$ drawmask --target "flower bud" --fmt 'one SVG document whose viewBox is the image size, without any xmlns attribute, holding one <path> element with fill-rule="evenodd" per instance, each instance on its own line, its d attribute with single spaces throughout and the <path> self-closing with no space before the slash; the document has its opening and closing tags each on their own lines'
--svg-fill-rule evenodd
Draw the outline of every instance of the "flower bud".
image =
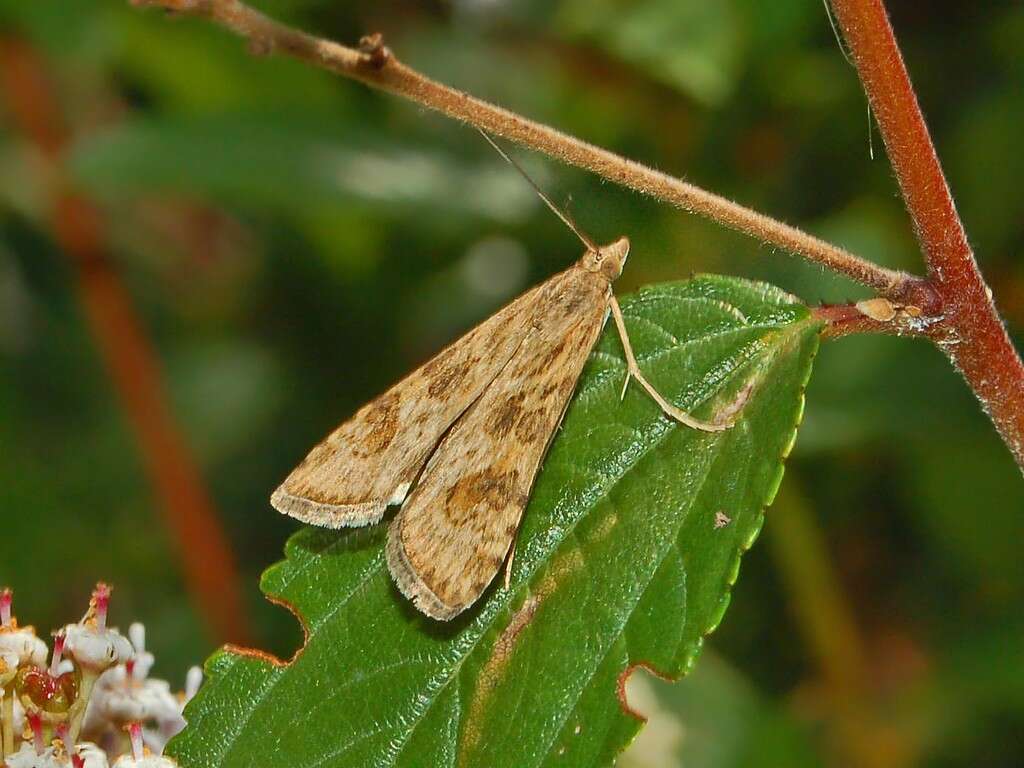
<svg viewBox="0 0 1024 768">
<path fill-rule="evenodd" d="M 25 710 L 42 714 L 48 722 L 61 722 L 66 718 L 67 714 L 78 698 L 81 679 L 80 673 L 76 670 L 60 673 L 65 639 L 63 633 L 55 635 L 52 659 L 48 670 L 35 665 L 20 667 L 14 680 L 14 687 Z"/>
<path fill-rule="evenodd" d="M 22 706 L 29 712 L 36 711 L 46 714 L 48 722 L 62 719 L 77 699 L 80 685 L 80 675 L 76 670 L 59 675 L 51 675 L 48 671 L 35 666 L 21 667 L 15 678 L 15 689 L 19 695 Z"/>
</svg>

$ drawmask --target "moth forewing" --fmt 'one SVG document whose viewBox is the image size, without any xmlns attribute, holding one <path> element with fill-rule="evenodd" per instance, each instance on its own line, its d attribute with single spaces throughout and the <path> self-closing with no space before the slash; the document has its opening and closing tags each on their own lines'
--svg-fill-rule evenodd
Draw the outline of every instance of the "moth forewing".
<svg viewBox="0 0 1024 768">
<path fill-rule="evenodd" d="M 512 545 L 540 464 L 562 417 L 584 365 L 612 309 L 627 354 L 628 376 L 637 379 L 669 416 L 698 429 L 721 430 L 731 424 L 697 421 L 665 401 L 643 377 L 632 352 L 610 285 L 620 275 L 630 247 L 626 237 L 598 249 L 582 236 L 588 248 L 577 264 L 523 295 L 363 408 L 314 449 L 275 492 L 271 501 L 277 509 L 303 521 L 332 528 L 378 522 L 388 504 L 403 504 L 389 531 L 386 562 L 399 588 L 426 615 L 446 621 L 474 604 L 500 569 Z"/>
<path fill-rule="evenodd" d="M 444 433 L 489 385 L 521 345 L 532 323 L 536 301 L 544 285 L 531 289 L 359 410 L 312 450 L 275 491 L 270 501 L 277 510 L 307 523 L 332 528 L 377 523 L 388 505 L 400 503 Z"/>
<path fill-rule="evenodd" d="M 610 291 L 610 281 L 601 268 L 590 271 L 582 263 L 550 279 L 537 299 L 534 324 L 520 347 L 478 400 L 457 421 L 434 452 L 416 486 L 390 527 L 387 556 L 389 567 L 401 591 L 423 612 L 436 619 L 449 620 L 474 603 L 499 571 L 512 545 L 538 470 L 572 394 L 584 364 L 603 327 Z"/>
</svg>

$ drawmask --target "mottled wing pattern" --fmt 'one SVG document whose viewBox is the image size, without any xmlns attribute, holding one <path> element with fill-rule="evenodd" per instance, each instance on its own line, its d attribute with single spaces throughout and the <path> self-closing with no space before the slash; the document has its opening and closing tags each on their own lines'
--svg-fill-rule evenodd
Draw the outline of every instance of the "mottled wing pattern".
<svg viewBox="0 0 1024 768">
<path fill-rule="evenodd" d="M 317 445 L 274 492 L 270 501 L 277 510 L 310 524 L 334 528 L 372 524 L 380 519 L 388 505 L 400 503 L 444 433 L 490 384 L 516 352 L 532 327 L 538 296 L 542 296 L 546 283 L 535 287 L 489 318 L 360 410 Z"/>
<path fill-rule="evenodd" d="M 388 565 L 400 589 L 425 614 L 443 621 L 454 617 L 477 599 L 498 572 L 511 546 L 540 464 L 567 405 L 586 360 L 601 331 L 607 311 L 610 287 L 606 279 L 577 266 L 549 280 L 536 303 L 536 324 L 503 371 L 491 383 L 483 395 L 457 421 L 431 457 L 419 481 L 390 527 L 388 546 Z"/>
</svg>

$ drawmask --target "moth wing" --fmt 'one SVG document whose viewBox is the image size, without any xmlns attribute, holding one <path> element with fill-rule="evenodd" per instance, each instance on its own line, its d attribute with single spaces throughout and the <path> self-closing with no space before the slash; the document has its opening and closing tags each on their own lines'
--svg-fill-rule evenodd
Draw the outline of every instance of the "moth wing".
<svg viewBox="0 0 1024 768">
<path fill-rule="evenodd" d="M 333 528 L 371 524 L 379 520 L 389 504 L 400 504 L 442 435 L 488 386 L 516 352 L 531 327 L 537 299 L 542 293 L 546 282 L 525 293 L 362 408 L 319 443 L 272 494 L 271 504 L 279 511 L 307 523 Z"/>
<path fill-rule="evenodd" d="M 481 396 L 452 427 L 431 458 L 411 495 L 391 524 L 387 548 L 388 566 L 399 588 L 422 612 L 436 619 L 450 620 L 475 602 L 500 569 L 512 544 L 541 461 L 562 417 L 587 358 L 600 333 L 606 315 L 608 287 L 576 267 L 562 274 L 562 283 L 537 308 L 538 327 L 534 328 L 505 368 Z"/>
</svg>

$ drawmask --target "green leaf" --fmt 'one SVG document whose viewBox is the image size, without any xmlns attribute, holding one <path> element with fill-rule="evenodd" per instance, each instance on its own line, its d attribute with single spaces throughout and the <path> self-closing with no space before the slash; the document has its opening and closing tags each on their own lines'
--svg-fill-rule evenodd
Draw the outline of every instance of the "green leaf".
<svg viewBox="0 0 1024 768">
<path fill-rule="evenodd" d="M 622 302 L 629 329 L 643 368 L 666 398 L 707 417 L 710 405 L 729 402 L 748 381 L 756 384 L 737 425 L 721 434 L 693 431 L 668 420 L 635 385 L 619 402 L 625 366 L 614 328 L 607 329 L 592 356 L 538 481 L 520 531 L 510 590 L 497 581 L 479 605 L 449 625 L 424 619 L 397 594 L 384 563 L 385 525 L 350 531 L 302 530 L 286 546 L 287 559 L 265 573 L 263 589 L 302 616 L 308 633 L 305 647 L 287 664 L 230 649 L 215 654 L 207 664 L 209 680 L 187 711 L 190 725 L 169 748 L 184 766 L 489 766 L 608 765 L 637 732 L 641 722 L 625 712 L 616 692 L 628 669 L 641 664 L 670 677 L 685 673 L 727 608 L 741 553 L 754 541 L 780 480 L 802 411 L 803 390 L 817 346 L 819 326 L 796 299 L 770 286 L 724 277 L 707 276 L 646 289 Z M 715 527 L 718 512 L 728 515 L 728 525 Z"/>
</svg>

